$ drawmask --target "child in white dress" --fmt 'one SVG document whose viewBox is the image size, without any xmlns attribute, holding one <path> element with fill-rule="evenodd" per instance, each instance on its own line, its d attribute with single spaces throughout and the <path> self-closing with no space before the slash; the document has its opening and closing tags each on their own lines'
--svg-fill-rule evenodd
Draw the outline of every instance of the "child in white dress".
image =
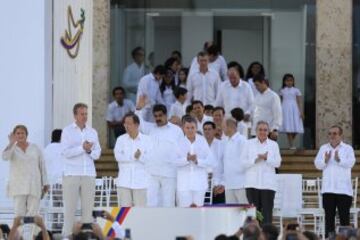
<svg viewBox="0 0 360 240">
<path fill-rule="evenodd" d="M 283 123 L 280 129 L 280 131 L 287 134 L 290 149 L 297 149 L 294 145 L 294 141 L 297 134 L 304 132 L 303 123 L 304 114 L 301 109 L 301 97 L 302 95 L 299 89 L 295 87 L 295 79 L 292 74 L 286 73 L 283 78 L 283 86 L 280 91 L 280 95 L 282 102 L 283 119 Z"/>
</svg>

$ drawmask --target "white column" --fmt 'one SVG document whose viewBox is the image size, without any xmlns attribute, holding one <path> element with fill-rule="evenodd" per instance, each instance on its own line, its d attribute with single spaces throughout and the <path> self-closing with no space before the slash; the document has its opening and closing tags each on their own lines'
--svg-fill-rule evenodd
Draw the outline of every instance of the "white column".
<svg viewBox="0 0 360 240">
<path fill-rule="evenodd" d="M 48 41 L 51 41 L 51 26 L 47 23 L 51 22 L 51 6 L 48 0 L 27 0 L 22 2 L 14 1 L 2 1 L 0 9 L 0 27 L 1 31 L 0 46 L 0 107 L 1 111 L 0 128 L 0 150 L 2 151 L 8 143 L 8 135 L 15 125 L 20 124 L 26 125 L 29 131 L 29 141 L 43 147 L 50 137 L 51 119 L 51 103 L 51 47 Z M 8 162 L 0 160 L 0 199 L 3 199 L 6 194 L 4 188 L 4 181 L 8 176 Z"/>
<path fill-rule="evenodd" d="M 61 1 L 54 1 L 54 15 L 53 19 L 54 23 L 53 40 L 53 48 L 54 56 L 53 60 L 54 74 L 54 86 L 53 90 L 54 94 L 53 124 L 55 128 L 62 128 L 73 121 L 72 109 L 74 104 L 78 102 L 82 102 L 88 104 L 88 122 L 91 126 L 92 120 L 92 96 L 93 60 L 92 56 L 93 48 L 93 1 L 85 0 L 63 0 Z M 85 14 L 85 19 L 83 33 L 79 42 L 79 51 L 76 58 L 71 58 L 60 42 L 61 37 L 63 37 L 66 30 L 68 30 L 68 6 L 71 6 L 72 11 L 75 22 L 81 19 L 81 9 L 83 9 Z M 74 27 L 70 24 L 71 31 L 73 36 L 79 31 L 79 27 Z M 71 52 L 75 52 L 74 48 Z"/>
</svg>

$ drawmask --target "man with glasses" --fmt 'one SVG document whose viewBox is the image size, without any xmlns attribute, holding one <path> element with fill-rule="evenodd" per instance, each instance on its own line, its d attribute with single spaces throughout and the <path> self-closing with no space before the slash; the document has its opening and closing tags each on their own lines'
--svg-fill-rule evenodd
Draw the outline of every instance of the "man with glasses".
<svg viewBox="0 0 360 240">
<path fill-rule="evenodd" d="M 263 223 L 272 223 L 272 212 L 273 210 L 275 193 L 277 188 L 277 180 L 275 170 L 275 168 L 279 168 L 281 163 L 281 158 L 278 144 L 274 141 L 268 138 L 269 130 L 269 126 L 267 122 L 263 121 L 259 121 L 256 125 L 256 137 L 247 141 L 244 146 L 240 159 L 242 159 L 241 163 L 245 169 L 245 183 L 246 195 L 249 203 L 255 205 L 257 210 L 261 212 L 264 218 Z"/>
<path fill-rule="evenodd" d="M 328 135 L 329 142 L 321 146 L 315 160 L 315 165 L 317 169 L 322 170 L 322 187 L 321 187 L 323 203 L 323 207 L 325 211 L 325 235 L 326 239 L 330 233 L 335 233 L 335 221 L 336 209 L 338 210 L 341 226 L 350 226 L 350 210 L 352 202 L 353 191 L 351 179 L 351 170 L 356 161 L 353 148 L 349 145 L 344 143 L 342 140 L 343 134 L 342 136 L 343 131 L 341 127 L 337 125 L 335 125 L 329 128 Z"/>
<path fill-rule="evenodd" d="M 150 136 L 154 149 L 151 153 L 148 160 L 147 169 L 150 175 L 147 196 L 147 205 L 151 207 L 175 207 L 176 176 L 177 170 L 175 150 L 179 142 L 184 136 L 181 128 L 169 122 L 167 118 L 167 111 L 166 106 L 162 104 L 158 104 L 154 106 L 152 111 L 155 123 L 146 122 L 142 117 L 143 109 L 146 104 L 146 97 L 140 97 L 136 107 L 137 111 L 135 113 L 140 117 L 140 131 L 145 134 Z"/>
</svg>

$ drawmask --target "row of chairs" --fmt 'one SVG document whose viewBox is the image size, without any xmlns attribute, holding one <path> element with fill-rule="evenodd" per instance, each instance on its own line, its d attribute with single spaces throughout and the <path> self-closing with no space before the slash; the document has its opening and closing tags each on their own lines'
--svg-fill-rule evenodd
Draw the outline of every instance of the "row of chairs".
<svg viewBox="0 0 360 240">
<path fill-rule="evenodd" d="M 278 189 L 275 196 L 274 211 L 274 219 L 282 231 L 283 223 L 285 218 L 296 218 L 303 228 L 309 229 L 310 228 L 319 235 L 324 236 L 325 228 L 325 222 L 324 211 L 322 206 L 321 183 L 321 178 L 309 179 L 302 179 L 301 174 L 278 174 Z M 64 220 L 63 214 L 62 188 L 61 184 L 53 184 L 50 188 L 49 194 L 47 194 L 41 205 L 41 213 L 45 218 L 48 228 L 53 231 L 60 231 Z M 117 191 L 114 177 L 103 177 L 96 179 L 95 196 L 94 208 L 104 208 L 118 206 Z M 358 227 L 358 218 L 359 210 L 357 206 L 358 178 L 356 176 L 352 181 L 354 196 L 351 211 L 351 222 L 354 227 Z M 0 204 L 0 222 L 11 222 L 13 215 L 13 207 L 8 198 L 7 204 Z M 212 205 L 212 177 L 209 173 L 209 187 L 205 197 L 205 205 Z M 80 205 L 76 214 L 80 216 L 81 212 Z M 284 186 L 290 182 L 292 186 Z M 291 203 L 293 205 L 289 207 L 285 205 Z"/>
<path fill-rule="evenodd" d="M 303 229 L 308 229 L 313 231 L 324 239 L 325 235 L 325 213 L 323 207 L 322 201 L 321 186 L 322 181 L 321 178 L 307 179 L 302 179 L 301 184 L 301 207 L 297 207 L 289 217 L 282 207 L 284 204 L 284 196 L 286 196 L 286 190 L 280 186 L 284 183 L 283 179 L 279 179 L 278 183 L 279 187 L 275 197 L 274 216 L 277 220 L 279 226 L 282 230 L 283 224 L 283 219 L 288 217 L 297 219 Z M 360 210 L 357 206 L 358 180 L 358 176 L 352 179 L 353 195 L 353 200 L 352 205 L 350 211 L 350 222 L 356 229 L 358 226 L 358 217 Z M 336 223 L 339 224 L 339 217 L 336 218 Z"/>
</svg>

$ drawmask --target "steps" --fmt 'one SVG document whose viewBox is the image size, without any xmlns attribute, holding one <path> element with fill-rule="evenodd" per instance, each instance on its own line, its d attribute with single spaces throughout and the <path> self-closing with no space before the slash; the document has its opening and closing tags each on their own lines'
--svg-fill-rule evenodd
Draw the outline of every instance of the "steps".
<svg viewBox="0 0 360 240">
<path fill-rule="evenodd" d="M 282 163 L 278 173 L 292 173 L 303 174 L 303 178 L 313 178 L 321 176 L 321 171 L 317 170 L 314 165 L 314 160 L 318 150 L 281 150 L 282 159 Z M 118 172 L 118 167 L 113 154 L 113 150 L 104 150 L 102 154 L 101 159 L 95 162 L 98 177 L 105 176 L 111 176 L 116 177 Z M 358 164 L 360 160 L 360 151 L 356 151 L 356 155 L 357 161 L 353 169 L 352 174 L 354 176 L 360 176 L 360 164 Z"/>
</svg>

